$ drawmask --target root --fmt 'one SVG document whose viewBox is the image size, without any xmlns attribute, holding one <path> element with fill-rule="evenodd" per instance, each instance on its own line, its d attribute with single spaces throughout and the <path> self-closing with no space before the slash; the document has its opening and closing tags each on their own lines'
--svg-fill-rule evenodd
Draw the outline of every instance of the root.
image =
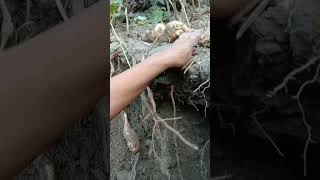
<svg viewBox="0 0 320 180">
<path fill-rule="evenodd" d="M 303 153 L 304 167 L 304 176 L 307 176 L 307 153 L 308 147 L 310 143 L 312 140 L 312 134 L 311 132 L 312 128 L 306 120 L 305 112 L 300 100 L 300 97 L 303 91 L 306 86 L 314 83 L 317 82 L 319 75 L 320 68 L 320 64 L 319 62 L 315 73 L 315 74 L 311 80 L 308 80 L 303 83 L 299 89 L 296 95 L 297 102 L 302 116 L 302 120 L 307 129 L 307 138 L 305 142 L 305 145 Z"/>
<path fill-rule="evenodd" d="M 0 0 L 0 6 L 2 14 L 1 34 L 1 47 L 0 45 L 1 51 L 4 48 L 11 35 L 13 34 L 14 30 L 14 25 L 12 21 L 11 15 L 6 4 L 5 0 Z"/>
<path fill-rule="evenodd" d="M 236 37 L 236 39 L 240 39 L 245 32 L 253 23 L 256 19 L 263 11 L 271 1 L 272 0 L 265 0 L 261 1 L 257 8 L 253 11 L 247 20 L 243 24 L 238 31 Z"/>
<path fill-rule="evenodd" d="M 257 4 L 261 1 L 259 0 L 255 0 L 251 1 L 247 6 L 246 4 L 245 8 L 238 13 L 237 12 L 236 16 L 232 17 L 230 21 L 229 22 L 229 26 L 231 26 L 236 25 L 239 21 L 240 23 L 241 18 L 242 18 L 248 13 L 255 7 L 257 6 Z"/>
<path fill-rule="evenodd" d="M 133 66 L 131 66 L 125 51 L 123 46 L 122 43 L 122 42 L 118 36 L 116 32 L 112 23 L 112 21 L 111 19 L 110 25 L 113 32 L 113 33 L 118 41 L 120 46 L 122 50 L 127 63 L 130 69 L 131 67 Z"/>
<path fill-rule="evenodd" d="M 276 150 L 279 155 L 283 157 L 284 156 L 280 149 L 276 144 L 269 134 L 268 134 L 258 120 L 257 121 L 256 115 L 257 115 L 264 112 L 266 110 L 264 109 L 256 112 L 255 112 L 250 116 L 253 120 L 256 125 L 267 139 L 268 139 Z"/>
<path fill-rule="evenodd" d="M 195 57 L 194 57 L 185 65 L 183 65 L 185 66 L 181 69 L 184 70 L 184 74 L 186 74 L 186 73 L 191 67 L 193 65 L 197 58 Z"/>
<path fill-rule="evenodd" d="M 25 23 L 29 22 L 30 18 L 30 14 L 31 4 L 31 0 L 27 0 L 26 3 L 26 18 Z"/>
<path fill-rule="evenodd" d="M 175 135 L 174 137 L 174 141 L 176 153 L 176 157 L 178 170 L 180 178 L 182 180 L 184 179 L 182 173 L 180 166 L 179 154 L 177 150 L 178 146 L 177 139 Z M 174 94 L 174 85 L 171 86 L 171 90 L 170 94 L 173 107 L 173 116 L 175 119 L 176 115 L 176 109 L 174 96 L 173 92 Z M 174 126 L 175 130 L 177 128 L 176 125 L 176 120 L 174 120 Z"/>
<path fill-rule="evenodd" d="M 283 79 L 282 83 L 281 83 L 273 89 L 271 93 L 267 96 L 272 97 L 276 94 L 276 93 L 285 87 L 289 80 L 294 79 L 294 76 L 303 71 L 315 63 L 320 60 L 320 56 L 315 56 L 317 57 L 312 58 L 305 64 L 297 68 L 292 71 Z"/>
<path fill-rule="evenodd" d="M 207 141 L 204 146 L 202 150 L 201 151 L 201 158 L 200 162 L 201 174 L 201 178 L 204 179 L 205 179 L 207 172 L 207 170 L 203 164 L 204 154 L 204 152 L 210 141 L 211 140 L 207 140 Z M 202 168 L 204 167 L 204 169 L 202 172 Z"/>
<path fill-rule="evenodd" d="M 223 180 L 228 179 L 234 176 L 232 175 L 223 175 L 225 176 L 214 177 L 213 180 Z"/>
<path fill-rule="evenodd" d="M 173 128 L 162 118 L 157 114 L 155 101 L 154 101 L 152 92 L 150 88 L 148 87 L 147 86 L 148 97 L 149 101 L 148 101 L 143 93 L 141 94 L 142 98 L 141 98 L 144 102 L 149 112 L 152 112 L 153 120 L 155 121 L 155 125 L 156 125 L 160 122 L 168 129 L 176 135 L 177 135 L 182 142 L 190 147 L 195 150 L 197 150 L 199 149 L 198 146 L 195 145 L 184 138 L 178 131 Z"/>
<path fill-rule="evenodd" d="M 202 94 L 205 102 L 205 106 L 204 113 L 206 119 L 206 114 L 208 106 L 208 102 L 207 102 L 205 94 L 205 90 L 209 88 L 210 86 L 210 80 L 208 84 L 201 92 Z"/>
<path fill-rule="evenodd" d="M 188 97 L 188 99 L 191 104 L 191 106 L 192 104 L 194 108 L 198 111 L 199 111 L 199 110 L 196 105 L 195 105 L 191 99 L 193 96 L 192 97 Z"/>
<path fill-rule="evenodd" d="M 202 86 L 209 82 L 210 82 L 210 78 L 208 79 L 197 87 L 193 92 L 197 92 Z"/>
<path fill-rule="evenodd" d="M 179 0 L 180 3 L 184 13 L 189 29 L 191 27 L 189 21 L 189 19 L 186 12 L 185 6 L 186 5 L 182 3 L 182 0 Z"/>
<path fill-rule="evenodd" d="M 67 21 L 69 19 L 65 10 L 60 0 L 55 0 L 56 4 L 60 14 L 64 21 Z"/>
<path fill-rule="evenodd" d="M 132 167 L 130 175 L 128 179 L 129 180 L 134 180 L 136 176 L 136 166 L 139 159 L 139 157 L 140 153 L 136 153 L 138 154 L 135 154 L 133 159 L 132 160 L 131 165 L 132 163 Z"/>
<path fill-rule="evenodd" d="M 127 7 L 125 9 L 126 25 L 127 35 L 129 35 L 129 22 L 128 18 Z"/>
</svg>

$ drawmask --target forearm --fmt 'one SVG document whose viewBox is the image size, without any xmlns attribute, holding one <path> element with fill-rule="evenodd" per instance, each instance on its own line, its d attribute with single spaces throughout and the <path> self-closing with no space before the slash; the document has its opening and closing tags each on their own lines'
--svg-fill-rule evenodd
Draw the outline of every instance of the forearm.
<svg viewBox="0 0 320 180">
<path fill-rule="evenodd" d="M 95 5 L 78 16 L 46 32 L 39 35 L 23 44 L 8 50 L 0 55 L 0 116 L 0 179 L 10 178 L 50 144 L 56 140 L 72 123 L 86 113 L 90 107 L 94 106 L 97 100 L 105 94 L 105 79 L 106 67 L 104 67 L 105 54 L 105 50 L 104 46 L 106 42 L 105 37 L 106 11 L 103 0 L 100 4 Z"/>
<path fill-rule="evenodd" d="M 165 71 L 169 66 L 169 65 L 165 63 L 169 57 L 162 55 L 166 53 L 160 54 L 155 54 L 151 56 L 141 63 L 122 73 L 111 78 L 110 83 L 110 119 L 111 119 L 120 112 L 140 94 L 156 76 Z"/>
</svg>

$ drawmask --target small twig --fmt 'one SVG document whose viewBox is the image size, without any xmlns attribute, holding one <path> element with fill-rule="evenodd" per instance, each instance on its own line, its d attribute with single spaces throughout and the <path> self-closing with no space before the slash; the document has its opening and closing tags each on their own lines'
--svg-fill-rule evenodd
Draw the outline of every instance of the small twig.
<svg viewBox="0 0 320 180">
<path fill-rule="evenodd" d="M 127 34 L 129 34 L 129 23 L 127 11 L 127 6 L 125 9 L 126 25 Z"/>
<path fill-rule="evenodd" d="M 60 14 L 64 20 L 65 21 L 67 21 L 69 19 L 63 6 L 60 0 L 55 0 L 57 7 L 60 13 Z"/>
<path fill-rule="evenodd" d="M 296 96 L 297 102 L 301 112 L 302 118 L 302 120 L 307 129 L 307 134 L 308 132 L 307 138 L 305 142 L 304 153 L 303 151 L 304 167 L 304 176 L 308 175 L 307 174 L 307 153 L 308 147 L 312 139 L 312 135 L 311 131 L 312 129 L 308 122 L 306 120 L 305 112 L 300 100 L 300 97 L 303 91 L 306 86 L 312 84 L 316 82 L 319 76 L 320 67 L 320 63 L 319 62 L 315 73 L 315 74 L 311 80 L 308 80 L 303 83 L 299 89 Z"/>
<path fill-rule="evenodd" d="M 299 73 L 303 71 L 307 68 L 315 63 L 319 60 L 320 60 L 320 56 L 315 56 L 317 57 L 312 58 L 305 64 L 297 68 L 292 71 L 287 75 L 286 76 L 280 84 L 273 89 L 269 96 L 271 97 L 273 96 L 279 91 L 286 86 L 286 85 L 291 78 L 292 80 L 294 76 Z"/>
<path fill-rule="evenodd" d="M 111 19 L 110 25 L 113 32 L 113 33 L 118 41 L 125 57 L 127 63 L 130 69 L 131 67 L 133 66 L 131 66 L 125 51 L 123 46 L 122 43 L 122 42 L 118 36 L 115 30 L 113 24 L 112 26 L 112 21 Z"/>
<path fill-rule="evenodd" d="M 263 11 L 271 1 L 272 0 L 263 0 L 251 14 L 247 20 L 242 25 L 238 31 L 236 37 L 236 39 L 240 39 L 244 33 L 253 23 L 256 19 Z"/>
</svg>

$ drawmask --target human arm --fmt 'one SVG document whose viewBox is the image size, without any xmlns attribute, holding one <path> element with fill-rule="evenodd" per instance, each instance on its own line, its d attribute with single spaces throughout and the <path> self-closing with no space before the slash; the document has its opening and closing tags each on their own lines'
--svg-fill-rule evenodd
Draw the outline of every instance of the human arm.
<svg viewBox="0 0 320 180">
<path fill-rule="evenodd" d="M 144 61 L 131 68 L 120 74 L 115 76 L 110 79 L 110 119 L 111 119 L 120 112 L 138 96 L 148 85 L 151 81 L 161 73 L 170 68 L 176 67 L 177 68 L 181 67 L 189 61 L 192 56 L 193 47 L 198 41 L 200 37 L 202 31 L 196 31 L 194 32 L 184 33 L 173 43 L 172 47 L 159 52 L 152 55 Z"/>
</svg>

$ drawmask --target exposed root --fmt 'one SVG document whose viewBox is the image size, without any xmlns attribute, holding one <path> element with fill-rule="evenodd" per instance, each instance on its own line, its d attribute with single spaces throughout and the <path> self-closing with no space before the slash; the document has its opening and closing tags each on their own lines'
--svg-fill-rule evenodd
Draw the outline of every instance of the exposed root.
<svg viewBox="0 0 320 180">
<path fill-rule="evenodd" d="M 180 178 L 182 180 L 184 179 L 182 173 L 180 166 L 179 154 L 177 150 L 178 146 L 177 139 L 175 135 L 174 137 L 174 141 L 176 153 L 176 157 L 178 170 Z M 173 92 L 174 94 L 174 85 L 172 85 L 171 88 L 170 94 L 173 107 L 173 116 L 175 119 L 176 115 L 176 109 L 174 96 Z M 174 120 L 174 126 L 175 130 L 177 128 L 176 124 L 176 120 Z"/>
<path fill-rule="evenodd" d="M 253 23 L 256 19 L 263 11 L 268 5 L 271 1 L 272 0 L 262 0 L 255 10 L 254 10 L 246 21 L 247 22 L 244 22 L 238 31 L 235 38 L 240 39 L 245 32 Z"/>
<path fill-rule="evenodd" d="M 256 116 L 259 114 L 263 113 L 266 109 L 263 109 L 259 111 L 254 112 L 251 116 L 250 114 L 250 116 L 253 120 L 256 125 L 267 139 L 268 139 L 276 150 L 279 155 L 283 157 L 284 156 L 280 149 L 276 144 L 269 134 L 268 134 L 260 123 L 257 119 Z"/>
<path fill-rule="evenodd" d="M 279 91 L 285 87 L 289 80 L 294 79 L 294 76 L 303 71 L 315 63 L 320 60 L 320 56 L 316 56 L 316 57 L 311 58 L 307 63 L 295 69 L 288 74 L 278 86 L 276 86 L 268 96 L 271 97 L 273 96 Z"/>
<path fill-rule="evenodd" d="M 234 176 L 232 175 L 223 175 L 225 176 L 214 177 L 213 180 L 225 180 L 230 178 Z"/>
<path fill-rule="evenodd" d="M 11 35 L 13 34 L 14 30 L 14 24 L 13 24 L 11 16 L 7 6 L 5 0 L 0 0 L 0 6 L 2 14 L 1 34 L 1 44 L 0 46 L 1 50 L 4 48 Z"/>
<path fill-rule="evenodd" d="M 136 153 L 138 154 L 135 154 L 133 158 L 131 163 L 132 165 L 132 167 L 130 175 L 128 179 L 129 180 L 134 180 L 136 177 L 136 166 L 139 159 L 139 157 L 140 153 Z"/>
<path fill-rule="evenodd" d="M 184 69 L 184 74 L 189 70 L 194 63 L 195 61 L 196 63 L 197 58 L 193 57 L 193 59 L 188 62 L 182 69 Z"/>
<path fill-rule="evenodd" d="M 186 12 L 185 5 L 186 4 L 182 3 L 182 0 L 179 0 L 180 3 L 184 13 L 189 29 L 191 27 L 189 21 L 189 19 Z"/>
<path fill-rule="evenodd" d="M 210 88 L 210 80 L 208 84 L 201 92 L 202 94 L 205 102 L 205 106 L 204 113 L 206 119 L 206 114 L 208 106 L 208 101 L 206 99 L 205 90 L 209 88 Z"/>
<path fill-rule="evenodd" d="M 201 169 L 201 178 L 204 179 L 205 179 L 207 172 L 207 170 L 203 164 L 204 154 L 205 154 L 204 152 L 210 142 L 210 140 L 207 140 L 207 141 L 204 146 L 202 150 L 201 151 L 200 167 Z M 205 169 L 202 169 L 203 168 Z"/>
<path fill-rule="evenodd" d="M 129 35 L 129 22 L 127 10 L 127 6 L 125 9 L 126 25 L 127 35 Z"/>
<path fill-rule="evenodd" d="M 208 79 L 197 87 L 193 92 L 196 92 L 203 86 L 207 83 L 210 82 L 210 78 Z"/>
<path fill-rule="evenodd" d="M 127 114 L 124 110 L 123 113 L 123 118 L 124 122 L 123 131 L 123 135 L 126 141 L 128 147 L 131 152 L 136 153 L 140 150 L 140 142 L 138 136 L 133 129 L 132 129 L 128 120 Z"/>
<path fill-rule="evenodd" d="M 195 105 L 191 99 L 193 96 L 192 97 L 188 97 L 188 99 L 191 104 L 191 106 L 192 104 L 194 108 L 198 111 L 199 111 L 199 110 L 196 105 Z"/>
<path fill-rule="evenodd" d="M 320 64 L 319 62 L 315 73 L 315 74 L 311 80 L 308 80 L 303 83 L 299 89 L 296 95 L 297 102 L 301 112 L 302 118 L 302 120 L 307 129 L 307 138 L 305 142 L 305 145 L 303 153 L 304 167 L 304 176 L 307 176 L 307 153 L 308 147 L 310 143 L 312 140 L 312 134 L 311 132 L 312 128 L 309 124 L 306 119 L 305 112 L 300 100 L 300 97 L 303 91 L 306 86 L 314 83 L 317 82 L 319 75 L 320 68 Z"/>
<path fill-rule="evenodd" d="M 245 8 L 238 13 L 237 12 L 236 16 L 232 17 L 230 21 L 229 22 L 229 26 L 232 26 L 238 23 L 239 21 L 240 23 L 241 18 L 242 18 L 254 8 L 260 1 L 261 0 L 253 0 L 252 2 L 251 0 L 249 4 L 245 6 Z"/>
<path fill-rule="evenodd" d="M 26 18 L 25 23 L 29 22 L 30 18 L 30 14 L 31 4 L 31 0 L 26 0 Z"/>
<path fill-rule="evenodd" d="M 60 14 L 64 21 L 67 21 L 69 19 L 65 10 L 60 0 L 55 0 L 56 4 Z"/>
</svg>

